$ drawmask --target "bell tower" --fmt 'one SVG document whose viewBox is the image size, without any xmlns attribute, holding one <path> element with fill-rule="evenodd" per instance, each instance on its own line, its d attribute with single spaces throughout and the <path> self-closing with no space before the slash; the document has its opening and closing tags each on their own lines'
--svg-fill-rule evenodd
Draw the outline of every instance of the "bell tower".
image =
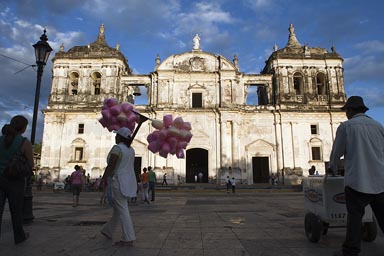
<svg viewBox="0 0 384 256">
<path fill-rule="evenodd" d="M 345 92 L 343 78 L 343 70 L 342 66 L 343 60 L 340 55 L 336 52 L 333 45 L 330 52 L 323 48 L 314 47 L 310 47 L 306 44 L 302 45 L 298 40 L 295 33 L 293 23 L 288 28 L 289 34 L 288 41 L 285 47 L 279 50 L 275 44 L 273 52 L 267 61 L 262 74 L 274 74 L 273 84 L 272 97 L 273 104 L 280 105 L 288 105 L 300 108 L 305 108 L 309 106 L 325 109 L 341 106 L 345 99 Z"/>
</svg>

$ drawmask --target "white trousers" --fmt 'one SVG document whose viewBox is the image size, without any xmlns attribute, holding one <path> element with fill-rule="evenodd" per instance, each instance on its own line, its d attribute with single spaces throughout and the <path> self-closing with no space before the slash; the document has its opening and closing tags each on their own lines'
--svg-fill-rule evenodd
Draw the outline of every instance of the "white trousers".
<svg viewBox="0 0 384 256">
<path fill-rule="evenodd" d="M 103 226 L 101 231 L 106 234 L 112 237 L 118 226 L 120 224 L 122 228 L 123 241 L 132 241 L 136 240 L 136 238 L 133 225 L 129 211 L 128 204 L 128 197 L 121 194 L 118 181 L 114 180 L 112 183 L 112 188 L 114 200 L 113 209 L 113 214 L 110 220 Z"/>
</svg>

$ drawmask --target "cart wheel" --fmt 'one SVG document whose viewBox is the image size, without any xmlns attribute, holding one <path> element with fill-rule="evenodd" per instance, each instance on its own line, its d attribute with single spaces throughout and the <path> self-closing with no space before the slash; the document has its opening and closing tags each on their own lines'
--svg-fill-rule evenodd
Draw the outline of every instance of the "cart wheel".
<svg viewBox="0 0 384 256">
<path fill-rule="evenodd" d="M 371 242 L 375 240 L 377 235 L 377 228 L 376 223 L 374 218 L 373 217 L 373 222 L 364 222 L 362 226 L 362 239 L 367 242 Z"/>
<path fill-rule="evenodd" d="M 311 213 L 307 213 L 305 217 L 305 230 L 308 240 L 314 243 L 318 242 L 320 239 L 322 231 L 322 222 L 315 214 Z"/>
</svg>

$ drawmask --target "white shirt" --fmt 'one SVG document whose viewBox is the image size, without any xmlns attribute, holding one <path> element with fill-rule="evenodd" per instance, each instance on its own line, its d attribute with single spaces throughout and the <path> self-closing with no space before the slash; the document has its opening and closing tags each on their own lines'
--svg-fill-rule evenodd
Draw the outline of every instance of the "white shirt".
<svg viewBox="0 0 384 256">
<path fill-rule="evenodd" d="M 134 164 L 135 152 L 132 147 L 127 147 L 124 143 L 120 143 L 116 145 L 120 149 L 121 153 L 120 158 L 113 177 L 113 182 L 118 182 L 119 184 L 121 194 L 125 196 L 132 197 L 136 197 L 137 189 L 137 183 L 135 174 L 134 169 Z M 113 148 L 110 150 L 116 152 L 116 148 Z"/>
<path fill-rule="evenodd" d="M 344 181 L 344 185 L 348 186 L 357 191 L 364 193 L 376 194 L 384 192 L 384 129 L 381 124 L 363 113 L 355 114 L 350 120 L 344 122 L 338 127 L 330 158 L 329 166 L 333 171 L 337 171 L 337 165 L 340 159 L 344 154 L 344 166 L 345 172 Z"/>
</svg>

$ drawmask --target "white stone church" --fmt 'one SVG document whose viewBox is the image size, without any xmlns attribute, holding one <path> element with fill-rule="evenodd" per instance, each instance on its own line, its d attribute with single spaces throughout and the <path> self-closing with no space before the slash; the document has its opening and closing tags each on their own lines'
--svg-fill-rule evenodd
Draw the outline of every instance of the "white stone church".
<svg viewBox="0 0 384 256">
<path fill-rule="evenodd" d="M 40 171 L 48 175 L 52 180 L 64 178 L 73 171 L 75 164 L 81 165 L 95 179 L 105 171 L 107 154 L 114 143 L 115 134 L 107 131 L 98 121 L 101 117 L 101 107 L 104 99 L 113 97 L 122 102 L 134 102 L 137 94 L 147 95 L 147 104 L 135 106 L 136 110 L 149 118 L 162 120 L 163 115 L 171 114 L 191 123 L 193 136 L 186 150 L 184 160 L 172 155 L 164 158 L 147 150 L 147 135 L 154 131 L 149 120 L 141 126 L 132 144 L 136 152 L 135 171 L 140 172 L 145 166 L 153 166 L 160 179 L 166 170 L 170 183 L 180 181 L 192 184 L 200 171 L 203 175 L 201 182 L 222 183 L 227 175 L 244 184 L 267 183 L 271 174 L 277 174 L 281 183 L 292 184 L 300 182 L 301 177 L 306 175 L 313 164 L 320 174 L 324 173 L 337 127 L 346 117 L 340 109 L 346 99 L 343 77 L 342 58 L 332 46 L 331 50 L 299 44 L 292 23 L 289 27 L 288 42 L 284 48 L 278 49 L 276 44 L 261 74 L 248 74 L 241 71 L 238 64 L 240 60 L 235 55 L 232 61 L 221 55 L 202 51 L 199 35 L 195 36 L 189 52 L 177 53 L 162 60 L 157 55 L 154 65 L 154 71 L 148 74 L 133 74 L 126 58 L 120 51 L 118 45 L 114 48 L 107 44 L 103 24 L 95 41 L 85 46 L 75 46 L 65 52 L 63 45 L 53 58 L 53 80 L 47 107 L 43 111 L 45 117 Z M 257 92 L 257 105 L 246 104 L 250 91 Z"/>
</svg>

